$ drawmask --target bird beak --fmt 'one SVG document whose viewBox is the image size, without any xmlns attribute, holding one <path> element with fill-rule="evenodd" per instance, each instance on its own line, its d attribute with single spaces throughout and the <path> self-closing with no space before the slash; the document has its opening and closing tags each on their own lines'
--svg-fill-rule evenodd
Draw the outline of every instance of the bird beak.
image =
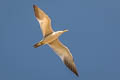
<svg viewBox="0 0 120 80">
<path fill-rule="evenodd" d="M 69 31 L 66 29 L 62 31 L 67 32 Z"/>
</svg>

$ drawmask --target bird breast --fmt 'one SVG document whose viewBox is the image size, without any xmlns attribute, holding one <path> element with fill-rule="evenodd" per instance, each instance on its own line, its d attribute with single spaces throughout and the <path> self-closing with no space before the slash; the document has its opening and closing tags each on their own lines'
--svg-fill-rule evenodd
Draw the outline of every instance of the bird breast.
<svg viewBox="0 0 120 80">
<path fill-rule="evenodd" d="M 47 36 L 43 39 L 43 43 L 47 44 L 50 43 L 58 38 L 62 33 L 60 32 L 53 32 L 53 33 Z"/>
</svg>

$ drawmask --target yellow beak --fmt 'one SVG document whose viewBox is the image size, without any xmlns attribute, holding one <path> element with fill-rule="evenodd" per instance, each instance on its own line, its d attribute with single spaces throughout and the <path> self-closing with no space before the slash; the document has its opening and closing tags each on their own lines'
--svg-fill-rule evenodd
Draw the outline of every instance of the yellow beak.
<svg viewBox="0 0 120 80">
<path fill-rule="evenodd" d="M 67 32 L 69 31 L 66 29 L 62 31 Z"/>
</svg>

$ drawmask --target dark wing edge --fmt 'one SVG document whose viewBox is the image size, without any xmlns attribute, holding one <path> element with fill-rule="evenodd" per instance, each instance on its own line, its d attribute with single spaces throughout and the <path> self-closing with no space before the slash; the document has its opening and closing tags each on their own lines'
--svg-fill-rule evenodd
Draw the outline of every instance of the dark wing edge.
<svg viewBox="0 0 120 80">
<path fill-rule="evenodd" d="M 33 5 L 34 12 L 35 16 L 38 21 L 40 25 L 41 30 L 43 34 L 43 37 L 45 37 L 53 32 L 53 30 L 51 26 L 51 20 L 47 14 L 37 6 L 35 5 Z"/>
<path fill-rule="evenodd" d="M 75 73 L 75 75 L 79 77 L 79 75 L 77 71 L 76 67 L 73 60 L 69 59 L 68 57 L 64 57 L 63 61 L 64 63 L 67 67 L 68 68 L 74 73 Z"/>
</svg>

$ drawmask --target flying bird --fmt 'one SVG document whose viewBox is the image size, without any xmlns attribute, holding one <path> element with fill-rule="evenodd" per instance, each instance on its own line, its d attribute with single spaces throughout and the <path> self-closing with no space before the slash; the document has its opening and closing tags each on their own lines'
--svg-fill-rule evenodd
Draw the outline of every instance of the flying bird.
<svg viewBox="0 0 120 80">
<path fill-rule="evenodd" d="M 66 66 L 74 73 L 75 73 L 76 76 L 79 76 L 77 70 L 72 56 L 68 48 L 60 42 L 58 38 L 59 38 L 59 36 L 65 32 L 69 31 L 65 29 L 66 30 L 58 31 L 54 32 L 51 26 L 51 20 L 47 14 L 35 5 L 33 5 L 34 11 L 36 18 L 40 25 L 41 31 L 42 29 L 43 38 L 42 40 L 34 45 L 34 48 L 36 48 L 42 45 L 48 44 L 53 50 L 53 51 L 57 52 L 56 53 L 61 59 Z"/>
</svg>

